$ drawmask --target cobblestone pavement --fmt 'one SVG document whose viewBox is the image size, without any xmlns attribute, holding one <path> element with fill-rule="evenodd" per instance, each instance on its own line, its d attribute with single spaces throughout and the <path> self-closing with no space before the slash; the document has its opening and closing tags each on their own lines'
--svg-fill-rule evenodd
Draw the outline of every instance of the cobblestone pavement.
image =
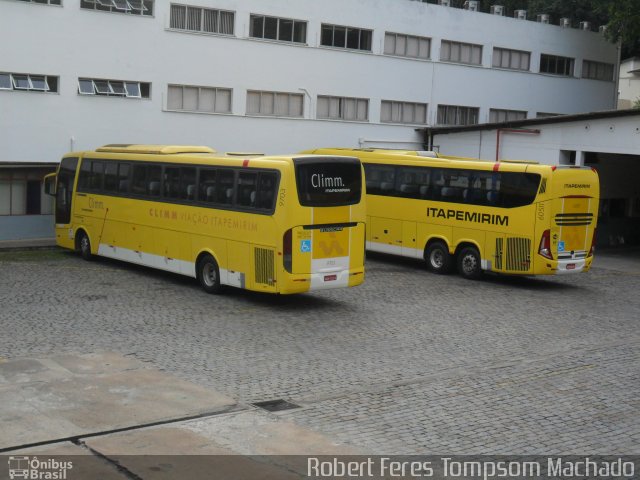
<svg viewBox="0 0 640 480">
<path fill-rule="evenodd" d="M 208 296 L 190 279 L 108 260 L 87 263 L 70 253 L 54 251 L 0 252 L 0 359 L 113 350 L 130 356 L 246 403 L 283 398 L 304 407 L 280 413 L 296 423 L 373 453 L 396 454 L 567 454 L 640 454 L 640 257 L 636 251 L 630 264 L 621 256 L 598 259 L 589 274 L 549 278 L 518 278 L 486 276 L 481 281 L 467 281 L 455 275 L 437 276 L 426 272 L 420 263 L 381 256 L 367 259 L 367 280 L 362 287 L 289 297 L 274 297 L 231 289 L 224 296 Z"/>
</svg>

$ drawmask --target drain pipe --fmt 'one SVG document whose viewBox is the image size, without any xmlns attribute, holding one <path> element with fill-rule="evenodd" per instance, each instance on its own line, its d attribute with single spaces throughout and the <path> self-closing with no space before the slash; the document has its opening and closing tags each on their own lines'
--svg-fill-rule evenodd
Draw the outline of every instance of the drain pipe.
<svg viewBox="0 0 640 480">
<path fill-rule="evenodd" d="M 539 135 L 542 132 L 538 129 L 525 129 L 503 128 L 498 128 L 496 131 L 497 134 L 496 139 L 496 156 L 495 161 L 498 162 L 499 160 L 500 145 L 500 141 L 501 133 L 529 134 Z"/>
</svg>

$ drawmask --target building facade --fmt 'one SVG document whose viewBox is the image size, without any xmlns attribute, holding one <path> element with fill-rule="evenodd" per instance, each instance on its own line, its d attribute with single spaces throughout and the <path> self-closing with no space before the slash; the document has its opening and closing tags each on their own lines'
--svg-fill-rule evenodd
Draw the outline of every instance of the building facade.
<svg viewBox="0 0 640 480">
<path fill-rule="evenodd" d="M 634 57 L 622 61 L 620 65 L 619 86 L 619 93 L 618 108 L 623 109 L 632 108 L 636 102 L 640 102 L 640 57 Z"/>
<path fill-rule="evenodd" d="M 407 0 L 184 0 L 0 0 L 0 40 L 4 46 L 0 63 L 0 163 L 57 162 L 65 152 L 95 148 L 108 143 L 203 144 L 224 151 L 291 152 L 321 146 L 376 146 L 420 148 L 424 140 L 416 129 L 430 125 L 478 123 L 616 108 L 617 51 L 600 33 Z M 0 180 L 0 203 L 5 201 L 7 185 L 16 181 Z"/>
</svg>

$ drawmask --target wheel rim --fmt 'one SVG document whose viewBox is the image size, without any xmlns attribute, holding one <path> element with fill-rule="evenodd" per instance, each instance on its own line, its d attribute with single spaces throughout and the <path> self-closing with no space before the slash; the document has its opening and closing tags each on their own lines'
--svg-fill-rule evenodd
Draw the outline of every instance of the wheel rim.
<svg viewBox="0 0 640 480">
<path fill-rule="evenodd" d="M 89 241 L 87 236 L 85 235 L 83 235 L 81 239 L 80 244 L 81 251 L 83 254 L 87 254 L 89 251 Z"/>
<path fill-rule="evenodd" d="M 444 263 L 444 256 L 442 251 L 438 249 L 431 251 L 430 258 L 430 262 L 432 266 L 433 267 L 437 269 L 443 268 L 442 267 Z"/>
<path fill-rule="evenodd" d="M 478 264 L 476 256 L 472 254 L 468 254 L 463 257 L 462 262 L 462 268 L 465 274 L 469 275 L 474 274 L 477 270 Z"/>
<path fill-rule="evenodd" d="M 212 287 L 216 285 L 217 279 L 217 274 L 216 269 L 214 265 L 210 263 L 206 263 L 203 268 L 202 273 L 202 277 L 204 282 L 207 287 Z"/>
</svg>

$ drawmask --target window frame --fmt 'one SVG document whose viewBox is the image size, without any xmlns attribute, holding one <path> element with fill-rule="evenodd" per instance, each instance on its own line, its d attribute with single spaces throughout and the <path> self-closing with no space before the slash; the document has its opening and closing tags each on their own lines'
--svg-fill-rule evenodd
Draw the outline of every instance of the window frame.
<svg viewBox="0 0 640 480">
<path fill-rule="evenodd" d="M 268 15 L 250 13 L 249 28 L 249 38 L 263 40 L 292 44 L 307 45 L 308 22 L 309 21 L 286 17 L 279 17 Z M 276 38 L 269 38 L 265 36 L 266 24 L 266 18 L 272 19 L 277 21 L 276 30 Z M 291 29 L 291 40 L 280 38 L 281 30 L 281 25 L 283 21 L 292 22 Z M 300 25 L 304 25 L 304 40 L 300 41 L 296 41 L 296 27 Z M 260 19 L 261 19 L 261 35 L 257 35 L 254 29 L 254 21 Z"/>
<path fill-rule="evenodd" d="M 193 32 L 215 35 L 235 36 L 235 31 L 236 11 L 232 10 L 221 9 L 205 7 L 197 5 L 191 5 L 180 3 L 170 3 L 169 14 L 169 28 L 176 31 Z M 189 14 L 190 10 L 199 10 L 199 29 L 189 28 Z M 173 24 L 174 18 L 173 14 L 174 9 L 184 8 L 182 20 L 184 21 L 184 26 L 177 26 Z M 215 24 L 216 31 L 212 31 L 205 29 L 207 22 L 207 12 L 211 12 L 215 13 Z M 222 32 L 224 24 L 223 19 L 223 14 L 231 15 L 231 20 L 229 24 L 231 28 L 231 32 Z"/>
<path fill-rule="evenodd" d="M 385 34 L 383 48 L 383 55 L 393 56 L 412 59 L 425 60 L 431 60 L 432 38 L 428 37 L 385 31 Z M 409 43 L 408 40 L 412 38 L 418 39 L 418 55 L 414 56 L 407 53 Z M 403 37 L 405 42 L 404 47 L 405 53 L 397 53 L 398 37 Z M 426 56 L 420 56 L 420 41 L 426 41 L 428 46 Z M 394 53 L 387 53 L 387 39 L 393 36 L 394 39 L 393 46 Z"/>
<path fill-rule="evenodd" d="M 150 99 L 150 91 L 151 85 L 149 82 L 145 82 L 126 80 L 102 79 L 83 77 L 79 77 L 77 81 L 77 94 L 83 96 L 117 97 L 121 98 Z M 129 94 L 129 85 L 137 85 L 137 89 L 138 95 Z M 100 91 L 97 83 L 106 84 L 109 90 Z M 149 91 L 149 95 L 143 95 L 143 85 L 148 85 Z M 121 92 L 117 92 L 113 87 L 114 84 L 123 87 Z M 88 91 L 89 83 L 92 85 L 92 91 Z"/>
<path fill-rule="evenodd" d="M 493 47 L 492 58 L 492 68 L 495 68 L 508 70 L 526 72 L 531 72 L 531 56 L 532 52 L 529 51 L 512 49 L 501 47 Z M 514 54 L 522 55 L 526 54 L 528 58 L 527 61 L 527 68 L 521 68 L 523 67 L 516 68 L 511 66 L 512 62 L 512 58 Z M 504 54 L 508 54 L 508 66 L 502 66 Z M 496 65 L 497 52 L 500 54 L 500 65 Z M 519 64 L 522 65 L 522 59 Z"/>
<path fill-rule="evenodd" d="M 471 106 L 457 105 L 439 104 L 437 108 L 436 125 L 446 125 L 450 126 L 465 125 L 474 125 L 479 123 L 479 118 L 480 108 Z M 461 117 L 461 113 L 464 113 L 465 119 L 465 123 L 441 123 L 440 121 L 442 108 L 446 108 L 444 115 L 446 120 L 453 109 L 453 114 L 456 120 Z M 469 122 L 470 117 L 475 113 L 475 122 Z"/>
<path fill-rule="evenodd" d="M 326 95 L 317 95 L 316 116 L 317 119 L 338 121 L 361 122 L 370 122 L 369 116 L 370 108 L 370 99 L 361 97 L 350 97 Z M 351 101 L 356 101 L 356 118 L 346 118 L 346 112 L 349 106 L 345 104 Z M 320 116 L 320 100 L 324 100 L 326 99 L 328 103 L 328 116 Z M 366 114 L 364 119 L 359 119 L 358 116 L 360 102 L 364 102 L 366 106 Z M 332 116 L 331 114 L 332 106 L 337 100 L 337 106 L 338 116 Z"/>
<path fill-rule="evenodd" d="M 470 65 L 483 66 L 483 53 L 484 45 L 452 40 L 442 39 L 440 47 L 440 56 L 439 60 L 442 62 L 446 62 L 465 65 Z M 463 47 L 469 47 L 469 61 L 463 61 Z M 477 63 L 473 61 L 474 53 L 474 48 L 479 48 L 479 60 Z M 455 48 L 458 50 L 458 54 L 454 56 L 460 57 L 458 60 L 452 59 L 454 55 L 451 55 Z M 448 58 L 443 58 L 443 55 L 445 44 L 448 49 Z"/>
<path fill-rule="evenodd" d="M 163 203 L 265 215 L 274 215 L 281 177 L 281 172 L 276 169 L 259 167 L 257 168 L 233 167 L 214 165 L 184 164 L 180 163 L 145 161 L 133 161 L 125 159 L 119 159 L 91 157 L 86 157 L 82 159 L 84 167 L 78 174 L 77 193 L 94 193 L 107 196 L 128 198 L 159 203 Z M 218 179 L 230 180 L 230 183 L 222 180 L 221 185 L 228 185 L 233 191 L 228 204 L 217 200 L 209 201 L 202 199 L 202 187 L 201 182 L 203 170 L 215 171 L 215 187 L 218 187 Z M 254 205 L 241 205 L 238 200 L 239 176 L 243 174 L 256 174 Z M 166 191 L 166 173 L 168 169 L 178 169 L 178 187 L 177 196 L 169 196 Z M 87 176 L 85 168 L 91 168 L 94 162 L 100 162 L 102 166 L 101 184 L 99 188 L 92 188 L 91 183 L 91 175 Z M 192 170 L 195 189 L 193 200 L 183 197 L 185 182 L 185 174 L 186 170 Z M 258 206 L 264 195 L 262 179 L 269 175 L 274 183 L 270 192 L 266 197 L 271 197 L 269 207 Z M 151 194 L 150 189 L 150 172 L 152 168 L 160 169 L 160 187 L 159 194 Z M 117 189 L 106 189 L 107 171 L 112 163 L 117 165 L 115 178 Z M 144 192 L 133 192 L 134 171 L 144 168 L 144 180 L 138 187 L 144 187 Z M 126 166 L 128 171 L 126 177 L 121 175 L 122 166 Z M 128 184 L 126 191 L 122 191 L 120 185 L 125 180 Z"/>
<path fill-rule="evenodd" d="M 539 73 L 544 74 L 570 78 L 575 77 L 575 58 L 561 56 L 549 54 L 541 53 L 540 56 L 540 60 Z M 569 73 L 558 73 L 559 68 L 559 61 L 562 61 L 565 67 L 563 70 L 567 70 L 566 65 L 568 60 Z M 543 70 L 543 66 L 546 62 L 547 68 L 549 67 L 552 60 L 555 66 L 555 71 Z"/>
<path fill-rule="evenodd" d="M 418 125 L 426 125 L 428 120 L 428 103 L 387 100 L 383 99 L 381 102 L 381 115 L 380 119 L 381 123 Z M 405 108 L 413 107 L 413 121 L 407 121 L 403 120 L 405 116 Z M 424 117 L 423 121 L 416 121 L 417 111 L 416 107 L 424 107 Z M 388 120 L 383 119 L 383 116 L 385 108 L 385 103 L 388 104 L 391 111 L 391 118 Z M 393 120 L 395 107 L 400 109 L 400 120 Z"/>
<path fill-rule="evenodd" d="M 325 23 L 322 23 L 320 30 L 320 46 L 358 52 L 367 52 L 372 53 L 373 35 L 374 30 L 365 28 L 341 25 Z M 349 32 L 358 31 L 358 48 L 349 47 Z M 344 45 L 336 45 L 336 29 L 344 29 Z M 330 46 L 324 42 L 324 33 L 325 29 L 331 27 L 332 36 L 331 34 L 332 41 Z M 369 35 L 368 42 L 368 48 L 362 48 L 362 37 L 363 33 L 367 33 Z"/>
<path fill-rule="evenodd" d="M 304 95 L 300 93 L 275 91 L 255 90 L 247 90 L 246 103 L 246 115 L 251 116 L 263 116 L 289 118 L 304 118 Z M 276 105 L 278 95 L 287 95 L 287 114 L 278 113 Z M 273 96 L 273 104 L 272 113 L 263 111 L 263 104 L 262 97 L 265 95 L 269 95 Z M 257 103 L 259 107 L 257 112 L 250 111 L 250 95 L 258 95 L 259 97 Z M 292 100 L 294 97 L 299 98 L 301 107 L 300 110 L 300 114 L 294 114 Z"/>
<path fill-rule="evenodd" d="M 167 111 L 213 114 L 233 114 L 233 89 L 225 87 L 207 86 L 176 84 L 171 83 L 167 85 Z M 199 108 L 201 95 L 203 90 L 212 90 L 214 93 L 214 110 L 203 110 Z M 185 89 L 197 89 L 196 109 L 192 109 L 184 108 L 185 101 L 184 96 Z M 181 108 L 169 107 L 169 96 L 172 88 L 181 88 Z M 228 93 L 229 98 L 228 109 L 223 111 L 218 110 L 218 106 L 219 94 L 222 93 Z"/>
</svg>

